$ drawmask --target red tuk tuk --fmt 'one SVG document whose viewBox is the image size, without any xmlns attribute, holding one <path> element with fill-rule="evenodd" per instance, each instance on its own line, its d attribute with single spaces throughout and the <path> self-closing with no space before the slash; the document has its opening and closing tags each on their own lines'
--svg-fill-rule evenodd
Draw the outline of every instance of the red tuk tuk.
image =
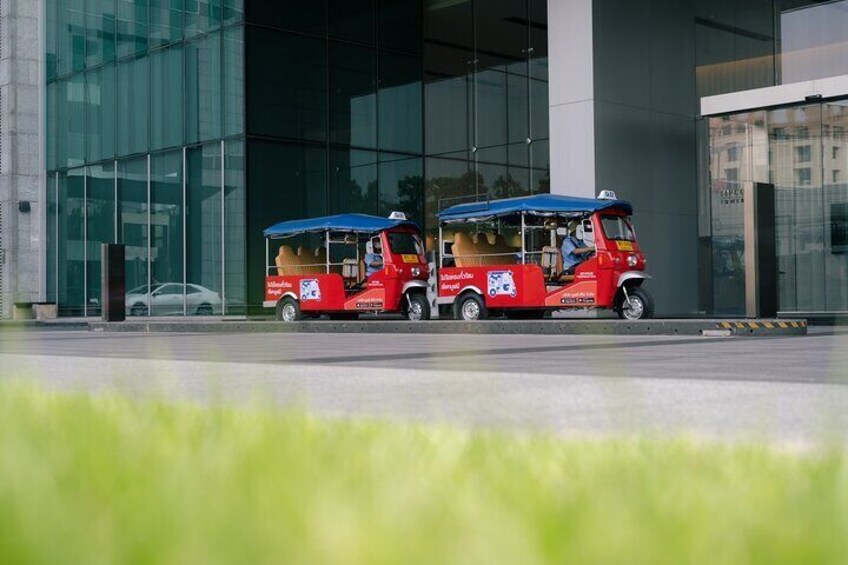
<svg viewBox="0 0 848 565">
<path fill-rule="evenodd" d="M 455 318 L 465 320 L 484 319 L 491 312 L 501 312 L 513 318 L 540 318 L 548 311 L 567 309 L 614 309 L 620 317 L 632 320 L 650 318 L 653 313 L 653 300 L 641 283 L 651 277 L 644 272 L 646 260 L 639 248 L 631 222 L 632 206 L 605 190 L 597 199 L 546 194 L 492 201 L 457 204 L 439 212 L 439 250 L 437 302 L 441 307 L 453 307 Z M 564 249 L 569 250 L 568 261 L 573 260 L 572 250 L 580 251 L 580 263 L 564 268 Z M 505 233 L 514 232 L 513 240 L 508 243 Z M 567 237 L 571 243 L 563 245 Z"/>
<path fill-rule="evenodd" d="M 426 295 L 429 271 L 418 226 L 400 213 L 393 213 L 389 219 L 361 214 L 345 214 L 319 218 L 281 222 L 265 230 L 266 255 L 265 308 L 276 308 L 276 319 L 288 322 L 326 314 L 333 319 L 354 319 L 361 313 L 401 313 L 411 320 L 428 320 L 431 311 Z M 296 249 L 287 241 L 272 250 L 272 243 L 281 240 L 294 240 L 298 237 L 318 243 L 317 248 L 300 246 Z M 372 251 L 366 266 L 364 250 L 370 247 Z M 268 264 L 273 250 L 275 264 Z"/>
</svg>

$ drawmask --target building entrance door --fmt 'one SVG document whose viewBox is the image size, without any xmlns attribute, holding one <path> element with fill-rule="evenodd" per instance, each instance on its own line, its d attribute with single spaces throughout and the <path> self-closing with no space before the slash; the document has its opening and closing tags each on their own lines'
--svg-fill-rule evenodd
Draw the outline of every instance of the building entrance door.
<svg viewBox="0 0 848 565">
<path fill-rule="evenodd" d="M 776 244 L 778 263 L 778 299 L 780 312 L 808 313 L 848 312 L 848 100 L 820 102 L 709 118 L 709 178 L 706 184 L 709 196 L 700 200 L 711 207 L 708 216 L 712 258 L 707 276 L 712 289 L 712 313 L 738 315 L 744 313 L 744 247 L 742 182 L 749 181 L 769 183 L 775 186 L 776 210 Z"/>
</svg>

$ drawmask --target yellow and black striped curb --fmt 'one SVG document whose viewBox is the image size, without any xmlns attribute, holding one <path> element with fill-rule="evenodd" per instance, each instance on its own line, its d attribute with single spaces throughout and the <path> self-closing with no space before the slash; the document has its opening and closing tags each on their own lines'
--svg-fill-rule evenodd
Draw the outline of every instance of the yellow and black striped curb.
<svg viewBox="0 0 848 565">
<path fill-rule="evenodd" d="M 735 334 L 743 333 L 763 335 L 788 334 L 807 334 L 807 320 L 728 320 L 717 323 L 717 329 L 728 330 Z"/>
</svg>

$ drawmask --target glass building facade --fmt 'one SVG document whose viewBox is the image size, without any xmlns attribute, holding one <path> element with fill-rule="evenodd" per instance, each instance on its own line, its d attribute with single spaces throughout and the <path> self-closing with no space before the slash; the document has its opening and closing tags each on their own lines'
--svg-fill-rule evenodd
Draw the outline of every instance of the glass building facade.
<svg viewBox="0 0 848 565">
<path fill-rule="evenodd" d="M 125 243 L 128 305 L 134 315 L 240 314 L 261 304 L 265 261 L 262 229 L 281 220 L 345 212 L 380 214 L 400 209 L 433 233 L 437 209 L 444 199 L 485 194 L 502 197 L 549 190 L 547 25 L 545 0 L 321 0 L 310 2 L 255 0 L 47 0 L 48 300 L 57 300 L 62 315 L 99 315 L 101 242 Z"/>
<path fill-rule="evenodd" d="M 100 315 L 101 243 L 117 242 L 126 245 L 126 282 L 133 315 L 243 314 L 246 302 L 245 215 L 244 8 L 241 0 L 47 0 L 46 5 L 47 115 L 47 299 L 58 302 L 61 315 Z"/>
<path fill-rule="evenodd" d="M 848 313 L 848 91 L 844 99 L 818 100 L 704 118 L 701 125 L 702 156 L 699 204 L 701 244 L 701 308 L 708 313 L 739 315 L 745 311 L 744 244 L 742 184 L 748 180 L 775 185 L 778 268 L 778 310 L 787 313 Z M 736 2 L 711 0 L 696 2 L 697 70 L 698 92 L 703 96 L 786 84 L 848 74 L 848 1 L 822 2 L 790 0 Z"/>
</svg>

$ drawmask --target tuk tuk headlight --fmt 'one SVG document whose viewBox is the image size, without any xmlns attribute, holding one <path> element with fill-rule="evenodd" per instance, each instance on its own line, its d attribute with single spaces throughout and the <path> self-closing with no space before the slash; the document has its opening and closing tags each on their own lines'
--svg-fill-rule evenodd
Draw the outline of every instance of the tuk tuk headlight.
<svg viewBox="0 0 848 565">
<path fill-rule="evenodd" d="M 627 262 L 628 266 L 633 267 L 635 267 L 638 263 L 638 258 L 636 254 L 629 254 L 627 258 Z"/>
<path fill-rule="evenodd" d="M 411 270 L 411 274 L 413 277 L 417 277 L 420 276 L 421 272 L 421 269 L 418 267 L 412 267 Z"/>
</svg>

